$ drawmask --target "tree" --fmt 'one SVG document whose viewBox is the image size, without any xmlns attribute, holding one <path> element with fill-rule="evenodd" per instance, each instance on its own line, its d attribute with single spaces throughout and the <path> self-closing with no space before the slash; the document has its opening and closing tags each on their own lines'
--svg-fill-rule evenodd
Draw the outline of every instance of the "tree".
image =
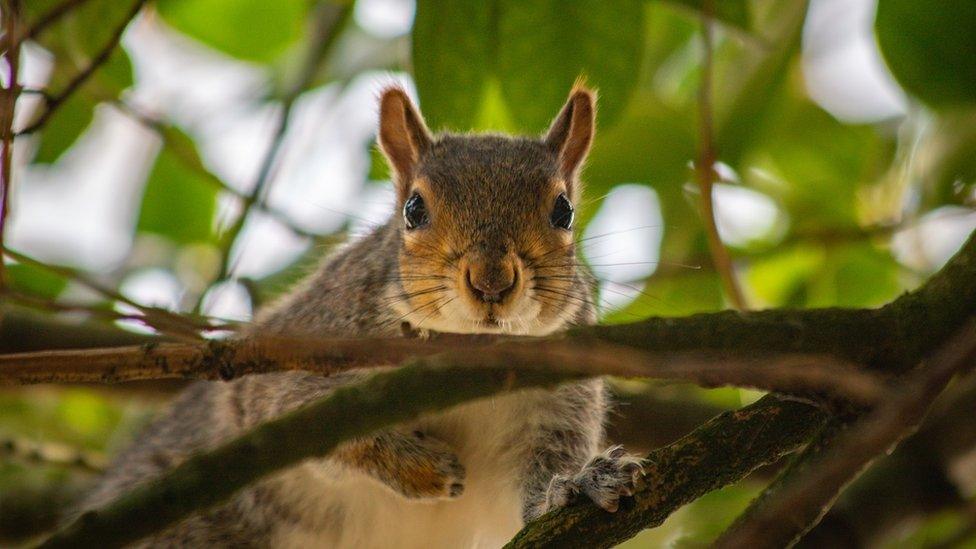
<svg viewBox="0 0 976 549">
<path fill-rule="evenodd" d="M 961 0 L 934 7 L 903 0 L 881 0 L 873 23 L 883 60 L 909 98 L 905 108 L 865 122 L 844 122 L 816 92 L 816 20 L 804 0 L 556 2 L 453 2 L 418 0 L 409 36 L 370 27 L 370 2 L 225 2 L 69 0 L 22 3 L 6 0 L 2 6 L 7 84 L 0 97 L 2 150 L 3 323 L 0 355 L 0 381 L 13 385 L 91 382 L 107 385 L 142 379 L 153 393 L 167 390 L 160 379 L 225 378 L 296 367 L 328 374 L 343 368 L 400 365 L 232 441 L 53 534 L 46 545 L 124 544 L 224 498 L 267 473 L 330 449 L 350 437 L 476 397 L 594 375 L 761 389 L 770 394 L 665 439 L 640 427 L 641 414 L 675 413 L 691 425 L 719 410 L 702 398 L 742 398 L 736 389 L 704 394 L 687 387 L 665 399 L 660 384 L 620 382 L 615 390 L 630 405 L 613 434 L 648 451 L 643 483 L 630 503 L 612 516 L 582 502 L 526 525 L 511 546 L 610 546 L 663 523 L 677 509 L 727 485 L 735 485 L 716 520 L 684 516 L 702 538 L 724 547 L 782 546 L 797 542 L 863 543 L 884 538 L 903 520 L 959 508 L 964 499 L 945 471 L 976 444 L 966 411 L 975 394 L 971 381 L 953 379 L 976 359 L 976 237 L 971 236 L 950 261 L 919 241 L 957 222 L 972 224 L 976 185 L 973 57 L 976 8 Z M 227 342 L 212 336 L 234 330 L 235 321 L 215 316 L 219 292 L 236 288 L 252 306 L 274 295 L 303 272 L 315 250 L 298 254 L 278 272 L 259 277 L 242 274 L 238 265 L 251 226 L 268 219 L 305 246 L 330 245 L 355 228 L 348 219 L 324 232 L 305 221 L 273 191 L 296 176 L 287 172 L 312 98 L 353 89 L 366 70 L 409 68 L 431 126 L 531 132 L 542 129 L 580 73 L 601 90 L 601 130 L 587 171 L 580 246 L 603 282 L 602 324 L 542 340 L 442 337 L 429 342 L 337 340 Z M 127 166 L 141 195 L 124 259 L 105 269 L 58 263 L 18 231 L 29 203 L 16 201 L 18 188 L 37 188 L 37 172 L 62 170 L 96 133 L 105 111 L 128 117 L 159 142 L 149 167 Z M 150 36 L 196 40 L 193 51 L 246 61 L 264 87 L 246 100 L 274 107 L 266 143 L 249 181 L 215 165 L 208 130 L 162 99 L 146 104 L 146 45 Z M 632 281 L 604 268 L 594 244 L 623 233 L 596 234 L 602 210 L 627 191 L 655 198 L 663 234 L 659 256 Z M 40 530 L 57 509 L 27 509 L 45 484 L 35 472 L 65 474 L 64 461 L 0 470 L 0 491 L 18 495 L 0 506 L 23 511 Z M 24 389 L 2 397 L 18 411 L 0 424 L 10 454 L 42 463 L 59 453 L 22 437 L 37 411 Z M 102 449 L 122 412 L 87 390 L 78 409 L 111 415 L 72 463 L 94 463 L 87 450 Z M 132 287 L 148 271 L 174 281 L 182 298 L 166 306 L 148 302 Z M 754 212 L 771 211 L 762 227 L 736 235 L 730 203 L 737 198 Z M 966 512 L 914 535 L 967 536 Z M 388 178 L 368 138 L 357 154 L 373 163 L 359 181 Z M 772 463 L 781 471 L 749 505 L 751 480 Z M 52 68 L 44 83 L 23 83 L 42 48 Z M 880 492 L 891 503 L 867 515 L 851 510 Z M 237 205 L 216 223 L 221 200 Z M 52 401 L 63 407 L 72 393 L 59 390 Z M 276 452 L 250 451 L 273 438 Z M 307 425 L 342 425 L 310 434 Z M 458 349 L 483 345 L 476 357 Z M 232 475 L 202 475 L 218 466 Z M 646 237 L 635 246 L 657 247 Z"/>
</svg>

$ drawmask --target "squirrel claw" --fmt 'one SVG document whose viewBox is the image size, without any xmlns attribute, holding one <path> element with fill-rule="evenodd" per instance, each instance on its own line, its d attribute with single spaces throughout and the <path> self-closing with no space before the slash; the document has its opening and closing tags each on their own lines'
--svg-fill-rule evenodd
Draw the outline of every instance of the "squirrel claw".
<svg viewBox="0 0 976 549">
<path fill-rule="evenodd" d="M 631 497 L 636 490 L 637 479 L 643 470 L 639 459 L 626 454 L 621 446 L 616 446 L 593 458 L 575 476 L 556 475 L 550 483 L 547 495 L 547 508 L 551 509 L 568 505 L 577 499 L 580 494 L 584 494 L 596 504 L 605 510 L 612 513 L 618 511 L 621 497 Z"/>
</svg>

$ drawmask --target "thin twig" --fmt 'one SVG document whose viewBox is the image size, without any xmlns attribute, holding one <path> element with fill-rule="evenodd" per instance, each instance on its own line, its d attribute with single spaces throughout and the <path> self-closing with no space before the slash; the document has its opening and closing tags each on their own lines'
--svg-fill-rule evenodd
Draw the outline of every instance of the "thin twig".
<svg viewBox="0 0 976 549">
<path fill-rule="evenodd" d="M 81 71 L 73 77 L 61 92 L 45 96 L 45 108 L 36 119 L 21 130 L 17 131 L 15 135 L 25 135 L 30 134 L 42 128 L 61 105 L 65 102 L 109 59 L 121 40 L 122 35 L 129 24 L 137 15 L 147 0 L 135 0 L 126 16 L 114 30 L 109 40 Z"/>
<path fill-rule="evenodd" d="M 52 8 L 29 27 L 26 37 L 28 39 L 34 39 L 44 30 L 55 23 L 71 11 L 79 7 L 89 0 L 66 0 L 66 1 Z"/>
<path fill-rule="evenodd" d="M 234 327 L 221 322 L 215 323 L 206 318 L 198 315 L 188 316 L 157 307 L 143 305 L 106 286 L 91 279 L 75 270 L 51 265 L 4 246 L 2 254 L 15 260 L 15 261 L 43 269 L 67 279 L 75 281 L 111 300 L 125 304 L 141 312 L 139 320 L 165 334 L 182 339 L 201 340 L 200 332 L 229 330 Z"/>
<path fill-rule="evenodd" d="M 841 434 L 827 455 L 810 465 L 800 478 L 771 497 L 746 520 L 736 524 L 717 541 L 715 546 L 723 549 L 772 548 L 789 546 L 816 524 L 843 488 L 872 462 L 915 429 L 934 401 L 957 372 L 972 365 L 976 359 L 976 321 L 969 321 L 949 342 L 921 364 L 893 396 L 849 431 Z"/>
<path fill-rule="evenodd" d="M 251 190 L 244 198 L 242 211 L 224 233 L 221 240 L 221 260 L 217 275 L 212 283 L 217 284 L 229 278 L 232 269 L 231 260 L 231 252 L 254 206 L 263 199 L 272 179 L 272 170 L 278 159 L 288 131 L 292 111 L 297 99 L 315 78 L 327 54 L 351 12 L 351 5 L 338 5 L 327 2 L 319 3 L 315 18 L 308 52 L 298 78 L 282 100 L 282 106 L 268 150 L 262 160 L 259 171 Z M 205 294 L 201 294 L 194 308 L 195 313 L 201 311 Z"/>
<path fill-rule="evenodd" d="M 18 72 L 21 42 L 14 40 L 4 55 L 8 69 L 8 85 L 3 90 L 0 117 L 0 137 L 2 141 L 0 153 L 0 247 L 5 241 L 5 229 L 9 213 L 10 193 L 12 189 L 11 175 L 12 171 L 12 148 L 13 144 L 12 129 L 17 101 L 19 94 Z M 17 36 L 18 25 L 21 14 L 20 0 L 6 0 L 3 5 L 3 17 L 5 33 L 10 37 Z M 0 257 L 0 291 L 7 286 L 6 267 Z"/>
<path fill-rule="evenodd" d="M 713 12 L 713 0 L 703 0 L 701 14 L 703 43 L 704 49 L 698 98 L 699 104 L 699 157 L 694 169 L 699 188 L 699 203 L 712 260 L 719 275 L 727 296 L 734 307 L 740 311 L 748 308 L 743 294 L 737 280 L 730 255 L 721 240 L 715 217 L 713 197 L 713 188 L 716 178 L 715 165 L 717 158 L 713 134 L 711 89 L 712 85 L 712 58 L 713 40 L 712 36 Z"/>
</svg>

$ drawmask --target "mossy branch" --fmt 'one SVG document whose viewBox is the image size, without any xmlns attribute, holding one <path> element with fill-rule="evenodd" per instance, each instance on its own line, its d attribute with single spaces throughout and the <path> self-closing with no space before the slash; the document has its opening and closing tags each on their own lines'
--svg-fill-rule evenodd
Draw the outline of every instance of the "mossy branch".
<svg viewBox="0 0 976 549">
<path fill-rule="evenodd" d="M 572 378 L 606 373 L 562 360 L 553 363 L 555 370 L 536 366 L 460 368 L 444 356 L 419 359 L 409 366 L 375 375 L 362 384 L 346 387 L 329 397 L 269 423 L 209 453 L 198 455 L 154 482 L 146 484 L 104 508 L 84 515 L 47 541 L 47 546 L 67 546 L 96 541 L 102 546 L 124 543 L 158 530 L 191 513 L 221 502 L 246 484 L 307 457 L 325 454 L 343 441 L 419 415 L 507 389 L 547 386 Z M 630 325 L 581 329 L 569 335 L 586 346 L 602 340 L 638 349 L 722 351 L 714 356 L 741 356 L 748 352 L 827 352 L 899 373 L 945 341 L 976 309 L 976 236 L 972 236 L 960 251 L 928 284 L 879 310 L 833 309 L 701 315 L 679 319 L 654 319 Z M 513 541 L 511 546 L 607 546 L 627 538 L 643 528 L 657 524 L 678 507 L 714 489 L 740 479 L 755 468 L 789 453 L 808 441 L 826 419 L 826 414 L 804 403 L 768 396 L 748 408 L 722 415 L 686 437 L 649 455 L 645 478 L 631 507 L 611 516 L 586 503 L 552 512 L 527 525 Z M 273 443 L 275 451 L 259 451 Z"/>
</svg>

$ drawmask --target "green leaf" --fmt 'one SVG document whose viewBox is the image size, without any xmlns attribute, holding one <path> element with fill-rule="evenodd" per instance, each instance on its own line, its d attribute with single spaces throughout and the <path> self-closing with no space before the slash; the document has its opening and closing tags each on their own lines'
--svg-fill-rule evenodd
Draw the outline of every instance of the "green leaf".
<svg viewBox="0 0 976 549">
<path fill-rule="evenodd" d="M 36 266 L 25 264 L 7 264 L 6 270 L 14 289 L 38 297 L 46 299 L 54 299 L 64 290 L 67 285 L 66 279 Z"/>
<path fill-rule="evenodd" d="M 634 301 L 619 311 L 607 311 L 600 322 L 607 323 L 633 322 L 652 316 L 683 316 L 697 313 L 721 310 L 725 307 L 722 295 L 721 283 L 714 272 L 697 271 L 690 268 L 685 272 L 655 274 L 648 280 L 641 293 Z M 639 285 L 630 284 L 639 289 Z"/>
<path fill-rule="evenodd" d="M 305 0 L 162 0 L 157 5 L 157 9 L 166 22 L 181 32 L 211 47 L 234 57 L 250 61 L 267 62 L 274 60 L 302 36 L 305 19 L 311 3 Z"/>
<path fill-rule="evenodd" d="M 217 191 L 205 175 L 188 167 L 185 160 L 181 158 L 172 150 L 164 148 L 159 154 L 149 177 L 143 198 L 137 227 L 139 231 L 162 235 L 180 244 L 211 240 L 213 235 L 212 225 L 216 206 Z"/>
<path fill-rule="evenodd" d="M 765 47 L 758 47 L 754 44 L 742 44 L 735 41 L 725 41 L 715 53 L 715 83 L 713 96 L 717 145 L 722 161 L 734 165 L 751 144 L 755 143 L 765 120 L 769 118 L 774 99 L 782 89 L 792 63 L 799 51 L 808 0 L 785 0 L 774 3 L 757 26 L 761 25 L 768 43 Z"/>
<path fill-rule="evenodd" d="M 828 255 L 823 273 L 811 282 L 808 307 L 840 306 L 847 307 L 875 307 L 880 306 L 894 299 L 904 289 L 899 281 L 900 267 L 891 254 L 868 243 L 861 243 L 834 250 Z"/>
<path fill-rule="evenodd" d="M 766 144 L 755 148 L 744 164 L 750 168 L 744 174 L 746 183 L 770 195 L 785 208 L 797 230 L 814 230 L 825 227 L 854 228 L 858 226 L 857 195 L 860 190 L 873 183 L 887 170 L 893 157 L 895 145 L 890 135 L 884 135 L 875 126 L 842 124 L 817 106 L 806 100 L 790 98 L 771 111 L 776 122 L 763 135 Z"/>
<path fill-rule="evenodd" d="M 639 0 L 623 0 L 612 2 L 585 0 L 569 3 L 552 0 L 525 2 L 514 0 L 493 0 L 482 2 L 454 2 L 447 0 L 419 0 L 413 32 L 414 74 L 423 108 L 432 128 L 468 129 L 493 118 L 481 116 L 489 79 L 497 78 L 507 112 L 516 128 L 531 133 L 542 132 L 558 112 L 577 78 L 584 75 L 590 85 L 599 89 L 601 97 L 601 123 L 609 126 L 624 109 L 639 75 L 644 47 L 644 4 Z"/>
<path fill-rule="evenodd" d="M 920 2 L 916 0 L 880 0 L 878 4 L 875 27 L 879 45 L 890 70 L 902 86 L 911 94 L 930 105 L 937 108 L 976 104 L 976 3 L 971 0 L 945 0 L 935 3 Z"/>
<path fill-rule="evenodd" d="M 391 177 L 388 163 L 376 142 L 372 142 L 369 148 L 370 158 L 370 164 L 367 179 L 371 181 L 388 181 Z"/>
<path fill-rule="evenodd" d="M 120 2 L 113 0 L 90 0 L 71 10 L 56 23 L 39 35 L 39 43 L 54 56 L 54 65 L 47 87 L 48 93 L 55 96 L 63 92 L 72 80 L 84 71 L 110 42 L 115 31 L 128 15 L 134 0 Z M 90 125 L 94 116 L 93 111 L 98 101 L 114 97 L 133 84 L 132 65 L 125 51 L 120 47 L 116 47 L 106 62 L 70 97 L 60 105 L 40 131 L 40 143 L 32 162 L 43 164 L 54 163 L 71 147 Z M 32 20 L 45 15 L 56 3 L 45 2 L 36 4 L 29 1 L 27 15 Z"/>
<path fill-rule="evenodd" d="M 750 28 L 751 21 L 749 5 L 745 0 L 720 0 L 713 3 L 714 17 L 719 20 L 734 27 L 747 30 Z M 700 12 L 703 4 L 703 0 L 665 0 L 669 3 L 674 4 Z"/>
<path fill-rule="evenodd" d="M 76 94 L 65 102 L 48 121 L 39 136 L 39 144 L 32 161 L 37 164 L 51 164 L 57 161 L 88 128 L 94 117 L 94 103 L 87 98 Z"/>
<path fill-rule="evenodd" d="M 600 122 L 609 127 L 626 106 L 638 77 L 644 49 L 644 5 L 638 0 L 580 0 L 573 2 L 546 0 L 527 2 L 520 0 L 498 0 L 497 59 L 497 73 L 505 99 L 514 121 L 521 129 L 534 133 L 543 131 L 558 112 L 575 80 L 582 75 L 600 94 Z"/>
<path fill-rule="evenodd" d="M 424 113 L 430 127 L 435 130 L 447 128 L 466 130 L 472 127 L 478 112 L 486 80 L 493 69 L 494 62 L 492 38 L 495 32 L 491 15 L 497 1 L 459 2 L 452 0 L 418 0 L 412 38 L 413 73 Z"/>
</svg>

